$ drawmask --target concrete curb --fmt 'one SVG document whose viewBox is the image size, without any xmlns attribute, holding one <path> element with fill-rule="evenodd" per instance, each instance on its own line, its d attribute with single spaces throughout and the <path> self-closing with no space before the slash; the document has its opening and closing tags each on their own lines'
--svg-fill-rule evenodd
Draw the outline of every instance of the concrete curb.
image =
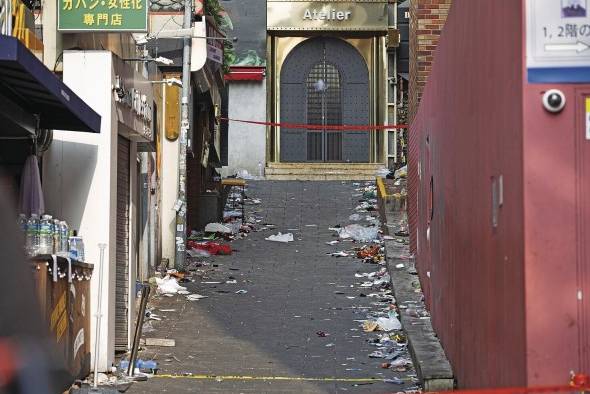
<svg viewBox="0 0 590 394">
<path fill-rule="evenodd" d="M 425 392 L 454 390 L 454 376 L 451 366 L 433 329 L 430 317 L 421 317 L 411 316 L 406 309 L 400 309 L 400 319 L 408 340 L 408 347 L 414 363 L 418 377 Z M 400 258 L 408 252 L 408 246 L 388 240 L 385 245 L 387 264 L 392 280 L 393 291 L 398 305 L 403 306 L 423 306 L 423 295 L 421 291 L 416 292 L 414 285 L 419 279 L 415 274 L 414 261 Z M 397 225 L 403 217 L 404 212 L 385 212 L 386 222 L 385 227 L 387 233 L 395 234 Z M 395 268 L 402 263 L 403 267 Z"/>
</svg>

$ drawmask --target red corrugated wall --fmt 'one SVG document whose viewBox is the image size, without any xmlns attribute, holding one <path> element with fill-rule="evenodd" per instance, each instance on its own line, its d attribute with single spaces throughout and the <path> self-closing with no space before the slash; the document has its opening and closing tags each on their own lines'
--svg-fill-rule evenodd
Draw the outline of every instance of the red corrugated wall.
<svg viewBox="0 0 590 394">
<path fill-rule="evenodd" d="M 416 118 L 410 130 L 409 216 L 420 275 L 433 316 L 433 323 L 451 362 L 461 387 L 494 387 L 526 384 L 525 309 L 524 281 L 523 172 L 523 2 L 515 0 L 455 0 L 437 49 L 434 66 Z M 492 178 L 497 179 L 503 176 L 504 204 L 500 210 L 496 229 L 492 225 Z"/>
</svg>

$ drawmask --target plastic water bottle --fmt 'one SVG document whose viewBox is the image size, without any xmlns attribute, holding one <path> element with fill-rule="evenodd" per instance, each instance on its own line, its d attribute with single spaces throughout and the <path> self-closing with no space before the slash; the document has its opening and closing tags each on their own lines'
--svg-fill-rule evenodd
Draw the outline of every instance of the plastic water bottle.
<svg viewBox="0 0 590 394">
<path fill-rule="evenodd" d="M 82 238 L 76 235 L 69 238 L 69 257 L 80 262 L 85 262 L 84 244 Z M 73 234 L 76 234 L 75 230 Z"/>
<path fill-rule="evenodd" d="M 83 239 L 82 237 L 78 237 L 78 243 L 79 241 L 78 248 L 78 260 L 81 262 L 85 262 L 85 249 Z"/>
<path fill-rule="evenodd" d="M 69 228 L 66 222 L 67 221 L 61 221 L 60 224 L 61 242 L 60 251 L 62 255 L 66 255 L 67 256 L 69 252 Z"/>
<path fill-rule="evenodd" d="M 53 220 L 52 229 L 53 249 L 53 253 L 56 254 L 61 254 L 61 237 L 60 222 L 57 218 Z"/>
<path fill-rule="evenodd" d="M 40 226 L 39 217 L 37 214 L 32 214 L 28 220 L 26 225 L 25 248 L 26 252 L 29 256 L 33 256 L 39 253 L 39 224 Z"/>
<path fill-rule="evenodd" d="M 73 235 L 69 237 L 69 246 L 68 251 L 69 249 L 69 257 L 74 260 L 79 260 L 78 246 L 79 242 L 78 241 L 78 237 Z"/>
<path fill-rule="evenodd" d="M 145 360 L 139 359 L 135 361 L 135 369 L 140 369 L 138 370 L 153 372 L 157 370 L 158 368 L 157 362 L 153 360 Z M 121 360 L 120 364 L 119 366 L 122 371 L 126 372 L 128 369 L 130 361 L 128 360 Z"/>
<path fill-rule="evenodd" d="M 40 254 L 53 254 L 53 235 L 52 230 L 53 224 L 52 215 L 43 215 L 40 223 L 39 230 L 39 247 L 37 253 Z"/>
<path fill-rule="evenodd" d="M 25 214 L 19 214 L 18 220 L 17 223 L 19 228 L 24 238 L 25 236 L 25 243 L 23 246 L 24 249 L 26 254 L 28 254 L 28 252 L 26 248 L 26 235 L 27 223 L 27 219 Z"/>
<path fill-rule="evenodd" d="M 27 219 L 25 214 L 19 214 L 18 221 L 18 223 L 17 221 L 20 230 L 22 231 L 23 235 L 26 234 L 27 223 Z"/>
</svg>

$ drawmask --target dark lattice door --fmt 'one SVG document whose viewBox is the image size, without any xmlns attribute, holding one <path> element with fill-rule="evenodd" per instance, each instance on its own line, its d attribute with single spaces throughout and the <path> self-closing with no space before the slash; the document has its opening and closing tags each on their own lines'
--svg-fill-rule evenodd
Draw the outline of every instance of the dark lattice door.
<svg viewBox="0 0 590 394">
<path fill-rule="evenodd" d="M 307 118 L 308 124 L 319 125 L 340 125 L 342 121 L 341 74 L 335 66 L 327 62 L 324 55 L 324 59 L 316 64 L 311 70 L 306 80 L 307 92 Z M 307 133 L 307 161 L 342 161 L 342 132 L 330 131 L 325 129 L 319 130 L 310 129 Z"/>
<path fill-rule="evenodd" d="M 307 40 L 297 46 L 289 55 L 283 64 L 280 77 L 280 122 L 293 124 L 340 125 L 366 125 L 370 122 L 369 87 L 368 69 L 364 59 L 353 46 L 342 40 L 330 37 L 320 37 Z M 323 129 L 313 130 L 285 127 L 280 128 L 280 162 L 315 162 L 320 161 L 369 162 L 369 133 L 364 131 L 354 132 L 334 132 Z"/>
</svg>

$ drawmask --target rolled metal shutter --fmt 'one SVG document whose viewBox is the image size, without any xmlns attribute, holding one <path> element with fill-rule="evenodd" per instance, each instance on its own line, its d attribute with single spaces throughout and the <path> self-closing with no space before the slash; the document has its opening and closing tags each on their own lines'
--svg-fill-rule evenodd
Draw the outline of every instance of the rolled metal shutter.
<svg viewBox="0 0 590 394">
<path fill-rule="evenodd" d="M 116 225 L 116 289 L 115 300 L 116 304 L 115 335 L 115 351 L 120 352 L 124 352 L 128 350 L 128 333 L 129 277 L 129 239 L 130 167 L 130 141 L 120 136 L 119 135 L 118 140 L 117 167 L 117 204 L 116 208 L 117 212 Z"/>
</svg>

